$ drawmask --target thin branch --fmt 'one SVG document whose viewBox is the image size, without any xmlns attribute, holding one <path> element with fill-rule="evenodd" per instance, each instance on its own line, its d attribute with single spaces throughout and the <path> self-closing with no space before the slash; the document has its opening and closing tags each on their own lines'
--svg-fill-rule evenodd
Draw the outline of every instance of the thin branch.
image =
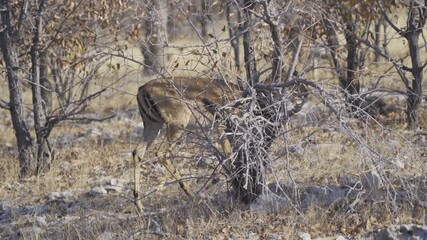
<svg viewBox="0 0 427 240">
<path fill-rule="evenodd" d="M 413 69 L 402 64 L 400 67 L 404 70 L 410 72 L 412 72 Z"/>
<path fill-rule="evenodd" d="M 0 108 L 8 110 L 10 110 L 10 104 L 4 101 L 5 100 L 0 100 Z"/>
<path fill-rule="evenodd" d="M 405 75 L 401 70 L 410 71 L 411 73 L 412 69 L 406 66 L 405 66 L 397 60 L 393 59 L 388 52 L 386 48 L 384 48 L 384 52 L 378 47 L 366 40 L 362 39 L 358 39 L 358 41 L 362 42 L 364 44 L 368 47 L 372 49 L 377 53 L 386 59 L 393 64 L 393 65 L 397 71 L 402 80 L 402 81 L 407 89 L 409 89 L 411 88 L 409 82 L 409 81 Z"/>
<path fill-rule="evenodd" d="M 381 10 L 381 12 L 384 17 L 384 18 L 387 22 L 396 32 L 402 36 L 404 36 L 404 32 L 395 25 L 388 16 L 379 0 L 376 0 L 377 3 Z"/>
<path fill-rule="evenodd" d="M 421 69 L 424 69 L 427 65 L 427 60 L 421 67 Z"/>
<path fill-rule="evenodd" d="M 258 83 L 253 86 L 254 89 L 264 90 L 273 91 L 277 89 L 278 88 L 284 88 L 288 87 L 301 83 L 300 81 L 304 79 L 301 78 L 294 78 L 293 80 L 284 82 L 282 83 L 272 83 L 268 84 Z"/>
<path fill-rule="evenodd" d="M 61 121 L 71 121 L 90 122 L 100 122 L 112 119 L 112 118 L 116 117 L 116 114 L 114 114 L 109 116 L 101 118 L 96 118 L 85 116 L 79 116 L 81 117 L 75 116 L 65 115 L 59 116 L 55 116 L 50 119 L 49 120 L 49 121 L 57 123 Z"/>
<path fill-rule="evenodd" d="M 60 115 L 52 116 L 48 117 L 48 118 L 45 125 L 43 129 L 45 131 L 49 134 L 51 132 L 55 125 L 61 121 L 68 121 L 73 120 L 71 121 L 93 122 L 98 122 L 108 120 L 116 116 L 115 114 L 111 116 L 103 118 L 93 118 L 85 116 L 75 116 L 85 110 L 86 106 L 83 104 L 97 97 L 103 92 L 107 90 L 107 88 L 104 88 L 99 91 L 88 96 L 83 99 L 80 100 L 75 103 L 77 106 L 68 112 Z M 63 111 L 65 110 L 64 108 Z"/>
<path fill-rule="evenodd" d="M 126 56 L 123 54 L 119 54 L 106 52 L 102 52 L 99 54 L 101 54 L 112 57 L 117 57 L 121 58 L 125 60 L 127 60 L 133 63 L 135 63 L 141 66 L 146 67 L 151 67 L 139 61 L 134 59 L 134 58 Z"/>
<path fill-rule="evenodd" d="M 306 80 L 307 79 L 298 78 L 298 80 L 299 82 L 309 86 L 311 86 L 314 88 L 323 96 L 327 95 L 327 92 L 318 84 L 314 82 Z M 340 115 L 338 111 L 332 105 L 327 99 L 323 99 L 322 97 L 323 103 L 328 109 L 332 111 L 337 118 L 340 119 Z"/>
<path fill-rule="evenodd" d="M 406 88 L 407 89 L 411 89 L 411 87 L 409 81 L 409 80 L 402 71 L 403 70 L 399 64 L 395 61 L 391 61 L 393 65 L 397 71 L 400 77 Z M 389 56 L 387 49 L 385 49 L 385 54 Z M 391 57 L 388 57 L 388 58 L 392 60 Z"/>
<path fill-rule="evenodd" d="M 77 105 L 76 107 L 71 110 L 66 114 L 64 115 L 74 115 L 79 113 L 83 111 L 83 110 L 87 107 L 83 104 L 93 99 L 98 97 L 99 95 L 107 90 L 107 88 L 104 88 L 99 91 L 88 96 L 75 102 L 71 102 L 71 104 L 73 104 Z"/>
<path fill-rule="evenodd" d="M 84 98 L 79 100 L 77 103 L 78 104 L 82 104 L 95 98 L 99 96 L 99 95 L 107 90 L 107 88 L 104 88 L 100 90 L 99 91 L 87 96 L 87 97 Z"/>
<path fill-rule="evenodd" d="M 95 118 L 84 116 L 63 115 L 54 116 L 48 118 L 45 125 L 43 129 L 40 130 L 47 132 L 45 133 L 50 136 L 50 133 L 53 129 L 55 125 L 62 121 L 77 121 L 85 123 L 96 122 L 100 122 L 108 120 L 113 118 L 117 115 L 115 114 L 112 115 L 107 117 L 101 118 Z"/>
<path fill-rule="evenodd" d="M 1 13 L 2 25 L 2 34 L 8 34 L 3 31 L 9 31 L 13 36 L 12 25 L 11 27 L 10 16 L 10 8 L 9 1 L 5 0 L 2 0 Z"/>
<path fill-rule="evenodd" d="M 271 82 L 277 82 L 278 78 L 280 81 L 282 74 L 282 40 L 279 33 L 278 24 L 278 20 L 274 20 L 272 19 L 276 17 L 271 16 L 266 2 L 265 1 L 260 4 L 263 6 L 264 10 L 264 15 L 266 19 L 265 21 L 269 26 L 271 34 L 271 37 L 273 41 L 272 66 Z"/>
<path fill-rule="evenodd" d="M 303 39 L 299 39 L 298 45 L 296 51 L 295 51 L 292 59 L 292 63 L 291 68 L 290 68 L 286 77 L 286 81 L 289 81 L 294 74 L 296 66 L 297 65 L 300 53 L 303 43 Z"/>
<path fill-rule="evenodd" d="M 16 37 L 19 33 L 23 25 L 23 21 L 27 18 L 27 13 L 28 3 L 29 1 L 24 0 L 23 2 L 22 0 L 21 7 L 19 17 L 17 25 L 17 29 L 13 34 L 14 37 Z"/>
</svg>

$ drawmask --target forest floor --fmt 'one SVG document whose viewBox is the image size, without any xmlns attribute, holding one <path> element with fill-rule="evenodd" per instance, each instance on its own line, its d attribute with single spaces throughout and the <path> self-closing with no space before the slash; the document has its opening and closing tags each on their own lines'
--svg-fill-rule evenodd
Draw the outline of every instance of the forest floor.
<svg viewBox="0 0 427 240">
<path fill-rule="evenodd" d="M 0 169 L 0 239 L 151 239 L 161 238 L 172 239 L 305 239 L 325 237 L 336 240 L 339 236 L 354 239 L 371 239 L 382 228 L 397 224 L 426 224 L 427 218 L 425 205 L 427 180 L 424 174 L 427 167 L 427 136 L 424 131 L 419 134 L 405 130 L 402 113 L 383 118 L 373 123 L 364 123 L 354 120 L 354 131 L 384 156 L 385 160 L 376 160 L 366 153 L 367 146 L 363 146 L 355 137 L 344 133 L 333 123 L 304 128 L 276 141 L 271 154 L 279 157 L 273 162 L 268 177 L 270 191 L 250 205 L 241 204 L 233 198 L 225 177 L 219 171 L 212 180 L 213 169 L 209 165 L 216 160 L 191 142 L 186 149 L 180 149 L 174 156 L 174 163 L 197 193 L 194 199 L 188 198 L 156 159 L 152 150 L 145 156 L 140 180 L 143 187 L 143 201 L 145 212 L 139 214 L 133 203 L 132 152 L 139 141 L 143 129 L 138 112 L 132 100 L 123 101 L 123 108 L 116 108 L 117 117 L 107 122 L 86 124 L 68 123 L 61 124 L 52 135 L 56 158 L 50 171 L 40 176 L 18 179 L 17 153 L 14 144 L 14 137 L 8 112 L 0 113 L 2 163 Z M 422 128 L 427 130 L 427 108 L 424 102 L 420 112 Z M 300 139 L 315 130 L 313 142 L 305 146 L 298 145 Z M 295 123 L 307 118 L 306 114 L 314 112 L 309 109 L 296 117 Z M 286 146 L 297 146 L 297 151 L 284 154 Z M 384 172 L 378 173 L 372 163 L 379 163 Z"/>
</svg>

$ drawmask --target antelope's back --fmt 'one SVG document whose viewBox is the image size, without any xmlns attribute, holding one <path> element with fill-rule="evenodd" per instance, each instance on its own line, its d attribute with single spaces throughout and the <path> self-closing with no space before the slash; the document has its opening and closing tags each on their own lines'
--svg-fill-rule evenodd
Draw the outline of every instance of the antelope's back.
<svg viewBox="0 0 427 240">
<path fill-rule="evenodd" d="M 162 118 L 164 123 L 188 119 L 192 115 L 198 115 L 197 112 L 203 112 L 206 117 L 205 107 L 201 99 L 207 99 L 209 102 L 218 106 L 222 106 L 238 97 L 240 93 L 236 85 L 232 84 L 227 84 L 221 80 L 217 79 L 201 78 L 194 78 L 176 77 L 178 78 L 165 79 L 161 78 L 152 80 L 141 86 L 138 91 L 138 102 L 141 111 L 141 105 L 146 105 L 142 110 L 141 114 L 155 115 L 152 113 L 158 113 L 158 116 Z"/>
</svg>

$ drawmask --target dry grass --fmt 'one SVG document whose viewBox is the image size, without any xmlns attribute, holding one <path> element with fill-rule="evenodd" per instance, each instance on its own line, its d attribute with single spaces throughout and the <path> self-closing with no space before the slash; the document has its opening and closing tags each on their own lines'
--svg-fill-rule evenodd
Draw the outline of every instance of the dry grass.
<svg viewBox="0 0 427 240">
<path fill-rule="evenodd" d="M 144 165 L 141 181 L 148 194 L 144 199 L 147 214 L 139 215 L 134 207 L 131 191 L 132 183 L 130 153 L 134 146 L 126 136 L 107 144 L 100 144 L 92 140 L 82 143 L 75 143 L 59 150 L 57 158 L 50 172 L 42 176 L 20 180 L 16 178 L 18 169 L 15 155 L 4 158 L 2 167 L 0 195 L 2 204 L 11 210 L 12 232 L 19 231 L 23 238 L 89 239 L 113 237 L 115 239 L 155 239 L 159 238 L 174 239 L 180 238 L 199 239 L 208 237 L 212 239 L 246 238 L 257 237 L 261 239 L 296 239 L 299 233 L 308 232 L 313 237 L 323 237 L 341 234 L 349 236 L 359 236 L 391 224 L 404 223 L 424 224 L 425 214 L 424 208 L 411 199 L 399 202 L 397 210 L 387 199 L 370 200 L 366 198 L 350 212 L 348 207 L 351 202 L 338 202 L 325 206 L 321 203 L 312 202 L 307 206 L 300 205 L 296 199 L 294 205 L 271 210 L 255 211 L 250 207 L 234 202 L 228 197 L 224 179 L 220 177 L 220 182 L 202 191 L 200 196 L 193 200 L 185 196 L 176 184 L 171 184 L 171 177 L 156 162 L 151 151 L 147 157 L 148 161 Z M 369 169 L 370 160 L 360 147 L 347 135 L 338 132 L 323 130 L 314 135 L 318 144 L 307 147 L 302 153 L 292 154 L 275 162 L 275 174 L 279 176 L 280 182 L 292 186 L 287 172 L 291 172 L 298 189 L 303 192 L 306 186 L 338 185 L 340 177 L 347 174 L 357 174 Z M 365 132 L 365 138 L 386 156 L 393 155 L 405 161 L 405 167 L 398 170 L 392 166 L 389 167 L 390 173 L 400 177 L 422 176 L 426 169 L 425 160 L 419 157 L 420 150 L 416 148 L 400 134 L 380 127 L 369 126 Z M 209 169 L 197 167 L 196 160 L 197 152 L 193 154 L 179 154 L 175 162 L 185 174 L 201 177 L 210 173 Z M 92 194 L 91 190 L 104 178 L 116 178 L 125 183 L 123 191 L 106 194 Z M 119 121 L 108 122 L 90 125 L 100 129 L 112 128 L 129 130 L 133 124 Z M 83 129 L 88 127 L 65 125 L 57 129 L 53 136 L 60 135 L 65 132 L 84 134 Z M 56 200 L 48 200 L 51 192 L 68 192 L 72 196 Z M 315 128 L 308 128 L 288 136 L 295 141 Z M 274 146 L 276 154 L 280 153 L 282 145 L 280 138 Z M 10 225 L 3 223 L 0 234 L 6 234 Z M 191 185 L 200 187 L 203 182 L 193 180 Z M 40 224 L 40 217 L 45 220 L 47 224 Z M 13 135 L 5 137 L 12 141 Z M 178 160 L 180 156 L 186 160 Z M 357 124 L 363 130 L 363 125 Z"/>
</svg>

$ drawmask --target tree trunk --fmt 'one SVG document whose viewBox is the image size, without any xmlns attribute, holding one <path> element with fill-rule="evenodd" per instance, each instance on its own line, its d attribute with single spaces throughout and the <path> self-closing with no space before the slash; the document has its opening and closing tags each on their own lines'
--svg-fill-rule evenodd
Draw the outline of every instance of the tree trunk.
<svg viewBox="0 0 427 240">
<path fill-rule="evenodd" d="M 147 16 L 145 20 L 145 32 L 146 38 L 144 43 L 142 43 L 140 48 L 144 58 L 144 75 L 152 75 L 160 73 L 165 61 L 164 58 L 163 44 L 167 38 L 167 8 L 162 1 L 147 0 L 146 5 L 146 10 Z"/>
<path fill-rule="evenodd" d="M 239 38 L 236 33 L 236 29 L 239 29 L 233 26 L 233 23 L 236 22 L 240 23 L 241 22 L 241 18 L 240 11 L 237 12 L 237 21 L 232 21 L 231 18 L 231 14 L 233 1 L 228 1 L 230 2 L 227 2 L 226 12 L 227 24 L 228 22 L 229 35 L 231 39 L 230 43 L 233 49 L 234 53 L 234 58 L 235 66 L 238 71 L 241 69 L 240 62 L 240 51 Z"/>
<path fill-rule="evenodd" d="M 43 109 L 44 115 L 49 116 L 52 110 L 52 89 L 53 91 L 52 85 L 49 80 L 48 77 L 48 62 L 47 55 L 45 52 L 41 53 L 40 54 L 40 75 L 41 93 Z"/>
<path fill-rule="evenodd" d="M 40 34 L 42 30 L 42 17 L 44 13 L 45 7 L 45 0 L 40 1 L 39 9 L 36 18 L 35 25 L 33 43 L 30 50 L 32 65 L 32 82 L 33 108 L 35 128 L 36 135 L 37 153 L 37 174 L 44 172 L 50 169 L 51 162 L 51 158 L 50 149 L 48 142 L 48 132 L 46 126 L 46 117 L 44 109 L 43 104 L 40 76 L 41 54 L 40 55 L 39 42 Z"/>
<path fill-rule="evenodd" d="M 243 149 L 238 152 L 236 159 L 233 163 L 233 177 L 231 182 L 233 186 L 236 191 L 237 198 L 242 202 L 246 204 L 250 204 L 258 197 L 263 193 L 263 186 L 266 186 L 265 177 L 265 171 L 263 171 L 264 166 L 261 166 L 261 163 L 253 160 L 255 153 L 252 151 L 248 153 L 244 150 L 248 149 Z M 251 148 L 255 151 L 259 151 L 259 149 Z"/>
<path fill-rule="evenodd" d="M 263 153 L 265 152 L 254 146 L 260 143 L 252 142 L 248 140 L 249 149 L 245 148 L 234 149 L 234 152 L 237 152 L 236 160 L 232 164 L 233 169 L 232 180 L 231 182 L 239 199 L 245 203 L 250 203 L 262 193 L 265 182 L 265 176 L 262 170 L 261 161 L 257 161 L 257 159 L 264 159 L 254 157 L 259 153 Z M 240 8 L 243 12 L 243 24 L 242 22 L 244 57 L 246 73 L 248 84 L 251 86 L 258 82 L 257 76 L 255 55 L 254 57 L 253 41 L 251 33 L 252 23 L 250 10 L 254 5 L 253 1 L 249 0 L 245 0 L 243 4 Z M 234 146 L 241 146 L 234 141 Z M 249 126 L 247 131 L 251 131 Z"/>
<path fill-rule="evenodd" d="M 425 66 L 421 63 L 419 50 L 418 43 L 419 36 L 425 24 L 427 15 L 427 0 L 426 0 L 423 6 L 418 6 L 413 9 L 410 9 L 410 11 L 407 23 L 407 30 L 404 36 L 408 41 L 408 44 L 410 55 L 412 65 L 411 72 L 413 76 L 411 88 L 407 90 L 407 123 L 409 129 L 417 129 L 419 125 L 417 111 L 422 99 L 422 91 L 423 71 Z"/>
<path fill-rule="evenodd" d="M 246 73 L 247 80 L 250 86 L 252 86 L 259 81 L 256 76 L 257 71 L 256 66 L 255 54 L 254 52 L 252 34 L 251 29 L 253 25 L 250 11 L 254 4 L 252 0 L 244 0 L 244 4 L 240 7 L 243 11 L 243 22 L 242 26 L 243 36 L 243 42 L 244 58 Z"/>
<path fill-rule="evenodd" d="M 207 26 L 208 16 L 207 18 L 208 10 L 206 0 L 200 0 L 200 16 L 199 18 L 201 30 L 201 35 L 205 40 L 207 36 Z"/>
<path fill-rule="evenodd" d="M 24 177 L 32 173 L 31 168 L 33 157 L 33 147 L 29 130 L 25 120 L 25 115 L 22 97 L 22 86 L 17 75 L 16 70 L 19 69 L 17 63 L 17 53 L 15 44 L 16 42 L 12 37 L 13 35 L 12 28 L 10 24 L 10 16 L 9 12 L 10 8 L 7 0 L 3 0 L 0 2 L 1 6 L 1 16 L 2 24 L 5 29 L 0 32 L 0 46 L 2 53 L 7 75 L 10 99 L 10 111 L 14 130 L 17 141 L 19 155 L 20 177 Z"/>
<path fill-rule="evenodd" d="M 333 66 L 338 76 L 338 79 L 340 83 L 345 83 L 346 81 L 346 76 L 345 72 L 346 66 L 342 66 L 340 61 L 339 58 L 342 57 L 338 55 L 338 48 L 339 44 L 337 32 L 336 33 L 335 28 L 329 20 L 325 19 L 323 19 L 324 26 L 325 26 L 328 38 L 327 39 L 327 44 L 329 49 L 330 49 L 332 61 L 334 66 Z"/>
<path fill-rule="evenodd" d="M 387 44 L 386 26 L 386 22 L 383 15 L 380 15 L 382 16 L 378 19 L 377 20 L 375 24 L 375 46 L 379 49 L 385 48 L 386 42 Z M 381 56 L 377 51 L 373 52 L 375 53 L 374 62 L 376 63 L 380 61 L 381 60 Z M 381 25 L 383 28 L 383 40 L 381 44 L 381 41 Z"/>
<path fill-rule="evenodd" d="M 412 67 L 411 71 L 413 76 L 411 89 L 407 89 L 407 121 L 409 129 L 418 129 L 418 121 L 417 110 L 421 102 L 422 96 L 422 91 L 423 69 L 420 57 L 418 45 L 418 34 L 414 31 L 409 31 L 407 35 L 408 44 L 410 52 L 411 61 L 412 63 Z"/>
<path fill-rule="evenodd" d="M 272 77 L 271 81 L 275 83 L 275 82 L 279 82 L 282 81 L 282 41 L 280 36 L 280 32 L 279 28 L 275 23 L 271 23 L 270 25 L 269 23 L 270 29 L 270 31 L 272 35 L 273 44 L 274 44 L 273 48 L 272 71 Z"/>
<path fill-rule="evenodd" d="M 358 69 L 357 47 L 357 43 L 356 30 L 357 30 L 356 21 L 348 20 L 346 27 L 345 40 L 346 38 L 347 49 L 348 53 L 347 58 L 347 76 L 345 79 L 341 79 L 341 85 L 344 90 L 348 91 L 349 94 L 358 94 L 360 90 L 360 85 L 358 80 L 356 77 L 356 72 Z"/>
</svg>

